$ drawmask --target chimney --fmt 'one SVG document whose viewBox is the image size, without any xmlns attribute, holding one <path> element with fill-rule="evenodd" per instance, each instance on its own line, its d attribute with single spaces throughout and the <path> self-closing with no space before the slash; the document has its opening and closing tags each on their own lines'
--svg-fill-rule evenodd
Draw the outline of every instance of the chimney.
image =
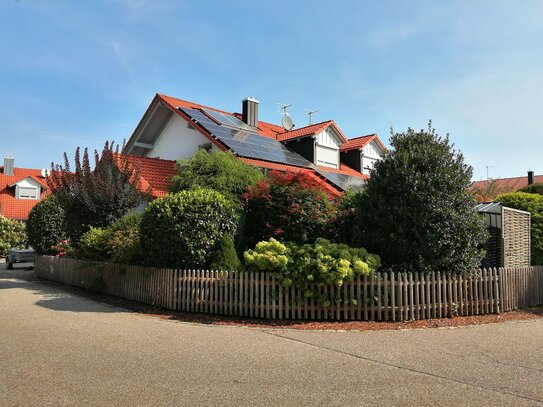
<svg viewBox="0 0 543 407">
<path fill-rule="evenodd" d="M 14 158 L 10 157 L 5 157 L 4 159 L 3 174 L 5 175 L 9 175 L 13 176 L 14 174 Z"/>
<path fill-rule="evenodd" d="M 532 171 L 528 171 L 528 185 L 530 185 L 534 183 L 534 172 Z"/>
<path fill-rule="evenodd" d="M 258 126 L 258 117 L 259 101 L 253 98 L 249 97 L 242 101 L 242 120 L 250 126 L 257 128 Z"/>
</svg>

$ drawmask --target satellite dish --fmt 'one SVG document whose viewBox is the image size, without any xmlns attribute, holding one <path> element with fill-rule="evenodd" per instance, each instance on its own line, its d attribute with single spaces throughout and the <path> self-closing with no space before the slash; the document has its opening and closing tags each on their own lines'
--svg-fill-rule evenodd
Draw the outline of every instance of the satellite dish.
<svg viewBox="0 0 543 407">
<path fill-rule="evenodd" d="M 45 168 L 41 170 L 41 175 L 43 178 L 47 178 L 50 174 L 50 170 L 46 168 Z"/>
<path fill-rule="evenodd" d="M 282 118 L 282 126 L 288 131 L 292 130 L 292 129 L 294 126 L 294 124 L 290 116 L 286 115 Z"/>
</svg>

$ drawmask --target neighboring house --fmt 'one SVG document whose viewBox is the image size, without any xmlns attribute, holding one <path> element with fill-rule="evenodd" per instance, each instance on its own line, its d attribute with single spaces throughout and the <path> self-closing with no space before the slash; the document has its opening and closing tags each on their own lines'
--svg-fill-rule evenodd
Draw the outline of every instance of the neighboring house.
<svg viewBox="0 0 543 407">
<path fill-rule="evenodd" d="M 529 185 L 543 183 L 543 175 L 534 175 L 534 171 L 528 171 L 527 176 L 525 177 L 519 177 L 495 179 L 484 180 L 475 182 L 471 185 L 470 189 L 475 193 L 476 199 L 480 202 L 490 202 L 497 196 L 503 193 L 514 192 Z"/>
<path fill-rule="evenodd" d="M 45 197 L 46 192 L 48 188 L 46 182 L 43 170 L 35 169 L 15 168 L 13 158 L 7 157 L 4 160 L 4 165 L 0 167 L 0 214 L 11 219 L 22 220 L 26 220 L 31 210 L 37 202 Z"/>
<path fill-rule="evenodd" d="M 163 95 L 157 93 L 122 152 L 128 156 L 145 157 L 140 163 L 143 169 L 149 167 L 161 183 L 176 172 L 171 162 L 193 155 L 198 149 L 230 151 L 248 164 L 268 170 L 276 170 L 288 172 L 304 172 L 318 180 L 333 195 L 338 196 L 347 189 L 358 189 L 362 187 L 375 161 L 380 159 L 387 150 L 375 134 L 348 140 L 337 125 L 331 120 L 297 129 L 288 130 L 280 126 L 258 120 L 259 102 L 251 98 L 242 101 L 242 113 L 232 113 Z M 149 170 L 142 170 L 142 177 L 146 179 L 144 172 Z"/>
</svg>

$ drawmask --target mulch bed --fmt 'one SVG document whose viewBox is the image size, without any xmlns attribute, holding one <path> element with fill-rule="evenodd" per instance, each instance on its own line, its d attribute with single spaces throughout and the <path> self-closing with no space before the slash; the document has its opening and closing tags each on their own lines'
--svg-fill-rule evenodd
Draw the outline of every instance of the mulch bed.
<svg viewBox="0 0 543 407">
<path fill-rule="evenodd" d="M 466 326 L 512 321 L 533 320 L 543 318 L 543 306 L 529 308 L 523 310 L 506 312 L 499 315 L 495 314 L 476 316 L 460 316 L 449 318 L 422 320 L 401 322 L 384 322 L 350 321 L 344 322 L 332 321 L 275 320 L 214 315 L 172 311 L 131 301 L 117 297 L 102 294 L 41 279 L 31 276 L 27 280 L 38 281 L 42 284 L 60 289 L 90 299 L 134 312 L 167 320 L 222 326 L 241 326 L 253 328 L 270 328 L 308 330 L 363 331 L 438 328 Z"/>
</svg>

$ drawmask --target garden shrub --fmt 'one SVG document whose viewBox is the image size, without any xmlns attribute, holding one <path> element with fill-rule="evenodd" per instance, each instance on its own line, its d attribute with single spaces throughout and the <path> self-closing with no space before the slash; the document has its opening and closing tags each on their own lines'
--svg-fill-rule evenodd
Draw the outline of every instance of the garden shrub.
<svg viewBox="0 0 543 407">
<path fill-rule="evenodd" d="M 528 193 L 535 194 L 543 195 L 543 183 L 535 183 L 537 184 L 532 184 L 522 188 L 517 192 L 524 192 Z"/>
<path fill-rule="evenodd" d="M 273 171 L 268 174 L 267 180 L 259 182 L 255 187 L 249 187 L 244 195 L 247 205 L 247 221 L 246 228 L 247 244 L 253 246 L 259 241 L 272 237 L 285 241 L 292 241 L 300 244 L 314 241 L 317 237 L 329 234 L 327 228 L 334 215 L 334 209 L 328 197 L 317 182 L 305 173 L 284 173 Z"/>
<path fill-rule="evenodd" d="M 87 232 L 82 235 L 77 245 L 78 249 L 78 257 L 90 260 L 105 261 L 109 259 L 107 243 L 109 238 L 109 234 L 106 228 L 99 228 L 91 227 Z"/>
<path fill-rule="evenodd" d="M 78 243 L 78 256 L 86 259 L 100 261 L 109 261 L 124 264 L 137 264 L 141 262 L 140 227 L 142 214 L 134 212 L 130 212 L 107 228 L 92 228 L 83 235 Z"/>
<path fill-rule="evenodd" d="M 272 238 L 268 241 L 259 242 L 253 250 L 248 250 L 244 255 L 247 267 L 258 270 L 273 272 L 283 286 L 287 287 L 293 284 L 301 288 L 305 287 L 307 283 L 316 283 L 320 285 L 331 285 L 342 286 L 345 281 L 352 281 L 357 275 L 369 275 L 380 266 L 380 257 L 369 253 L 363 248 L 353 248 L 343 244 L 332 243 L 328 240 L 321 238 L 316 239 L 315 244 L 305 244 L 301 246 L 291 242 L 285 245 Z"/>
<path fill-rule="evenodd" d="M 249 250 L 244 253 L 244 258 L 247 266 L 262 271 L 283 271 L 289 260 L 287 255 L 288 251 L 287 246 L 273 238 L 270 238 L 269 241 L 264 241 L 257 243 L 254 249 Z"/>
<path fill-rule="evenodd" d="M 198 189 L 183 191 L 155 200 L 145 209 L 140 228 L 143 259 L 144 263 L 151 266 L 179 268 L 196 267 L 202 268 L 209 267 L 213 255 L 216 251 L 224 235 L 235 235 L 238 223 L 238 216 L 235 204 L 218 192 L 208 189 Z"/>
<path fill-rule="evenodd" d="M 29 245 L 39 254 L 46 255 L 53 254 L 51 247 L 61 241 L 66 237 L 64 217 L 64 212 L 55 196 L 51 195 L 37 203 L 30 212 L 26 225 L 26 230 Z"/>
<path fill-rule="evenodd" d="M 248 186 L 254 185 L 259 181 L 265 177 L 260 169 L 246 164 L 237 158 L 230 152 L 215 151 L 209 152 L 201 148 L 194 156 L 183 160 L 179 160 L 177 164 L 177 175 L 173 177 L 173 181 L 172 192 L 179 192 L 185 190 L 204 188 L 209 188 L 221 193 L 227 198 L 239 202 L 240 197 Z"/>
<path fill-rule="evenodd" d="M 20 248 L 25 246 L 27 237 L 26 236 L 24 223 L 16 220 L 12 220 L 0 215 L 0 257 L 5 257 L 11 248 Z"/>
<path fill-rule="evenodd" d="M 543 195 L 520 192 L 504 193 L 496 197 L 495 202 L 500 202 L 506 206 L 516 209 L 527 211 L 531 213 L 531 261 L 532 265 L 543 265 Z"/>
<path fill-rule="evenodd" d="M 228 235 L 224 235 L 221 240 L 220 245 L 216 253 L 213 258 L 210 268 L 213 270 L 217 270 L 232 271 L 240 270 L 242 266 L 241 262 L 237 254 L 235 246 L 232 237 Z"/>
</svg>

